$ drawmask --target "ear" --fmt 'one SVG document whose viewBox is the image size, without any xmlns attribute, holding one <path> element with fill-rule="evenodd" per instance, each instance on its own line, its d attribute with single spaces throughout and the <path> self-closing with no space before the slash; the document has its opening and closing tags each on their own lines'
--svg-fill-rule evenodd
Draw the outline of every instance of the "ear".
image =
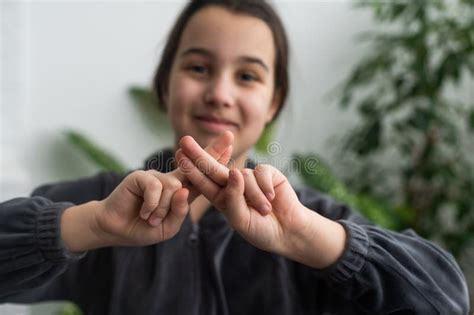
<svg viewBox="0 0 474 315">
<path fill-rule="evenodd" d="M 267 113 L 266 122 L 266 124 L 270 123 L 272 120 L 275 114 L 281 105 L 280 104 L 280 97 L 279 93 L 275 93 Z"/>
</svg>

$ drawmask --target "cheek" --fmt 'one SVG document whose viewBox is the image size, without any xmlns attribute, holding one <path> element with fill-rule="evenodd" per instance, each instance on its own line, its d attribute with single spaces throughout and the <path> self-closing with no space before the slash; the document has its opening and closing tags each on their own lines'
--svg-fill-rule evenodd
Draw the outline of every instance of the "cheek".
<svg viewBox="0 0 474 315">
<path fill-rule="evenodd" d="M 170 91 L 168 109 L 169 114 L 171 119 L 179 119 L 183 114 L 191 109 L 196 102 L 199 97 L 200 93 L 199 86 L 198 86 L 190 80 L 180 76 L 175 76 L 171 82 L 170 87 Z"/>
<path fill-rule="evenodd" d="M 245 98 L 244 114 L 246 121 L 256 127 L 261 126 L 263 127 L 267 122 L 268 113 L 270 109 L 272 99 L 270 93 L 261 93 L 257 94 L 249 95 Z"/>
</svg>

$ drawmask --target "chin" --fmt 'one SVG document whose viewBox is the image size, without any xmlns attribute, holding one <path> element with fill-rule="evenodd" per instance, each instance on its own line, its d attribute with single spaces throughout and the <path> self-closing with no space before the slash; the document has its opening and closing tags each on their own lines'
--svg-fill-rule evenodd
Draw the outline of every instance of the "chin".
<svg viewBox="0 0 474 315">
<path fill-rule="evenodd" d="M 210 135 L 194 134 L 190 134 L 194 139 L 202 148 L 206 148 L 209 144 L 213 142 L 213 140 L 217 138 L 219 136 L 217 135 Z"/>
</svg>

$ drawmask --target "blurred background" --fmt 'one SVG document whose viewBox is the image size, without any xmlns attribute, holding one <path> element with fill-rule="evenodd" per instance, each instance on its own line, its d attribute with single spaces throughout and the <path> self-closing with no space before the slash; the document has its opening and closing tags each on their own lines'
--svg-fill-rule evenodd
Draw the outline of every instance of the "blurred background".
<svg viewBox="0 0 474 315">
<path fill-rule="evenodd" d="M 271 163 L 282 169 L 297 184 L 311 185 L 350 205 L 380 225 L 396 230 L 411 228 L 451 251 L 463 268 L 473 292 L 474 284 L 474 131 L 474 6 L 473 0 L 427 1 L 276 1 L 275 5 L 286 25 L 292 50 L 291 63 L 291 90 L 286 109 L 279 121 L 269 128 L 254 151 L 254 158 Z M 27 195 L 37 186 L 43 183 L 92 175 L 101 170 L 123 170 L 141 167 L 145 158 L 161 148 L 171 145 L 173 138 L 163 114 L 159 112 L 149 88 L 168 30 L 185 1 L 32 1 L 0 1 L 0 84 L 0 200 Z M 78 314 L 72 305 L 44 304 L 31 306 L 0 305 L 0 314 Z M 303 163 L 309 160 L 318 161 L 316 171 L 299 168 L 299 173 L 286 168 L 288 160 Z"/>
</svg>

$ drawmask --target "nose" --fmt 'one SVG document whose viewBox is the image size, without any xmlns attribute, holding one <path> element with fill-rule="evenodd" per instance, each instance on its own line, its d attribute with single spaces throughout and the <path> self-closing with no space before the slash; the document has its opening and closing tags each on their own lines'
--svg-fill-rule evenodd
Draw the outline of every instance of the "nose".
<svg viewBox="0 0 474 315">
<path fill-rule="evenodd" d="M 231 78 L 224 74 L 220 74 L 211 80 L 209 82 L 204 95 L 204 100 L 206 104 L 214 106 L 223 107 L 230 107 L 234 105 L 234 99 L 233 95 L 234 93 L 234 89 L 233 84 Z"/>
</svg>

